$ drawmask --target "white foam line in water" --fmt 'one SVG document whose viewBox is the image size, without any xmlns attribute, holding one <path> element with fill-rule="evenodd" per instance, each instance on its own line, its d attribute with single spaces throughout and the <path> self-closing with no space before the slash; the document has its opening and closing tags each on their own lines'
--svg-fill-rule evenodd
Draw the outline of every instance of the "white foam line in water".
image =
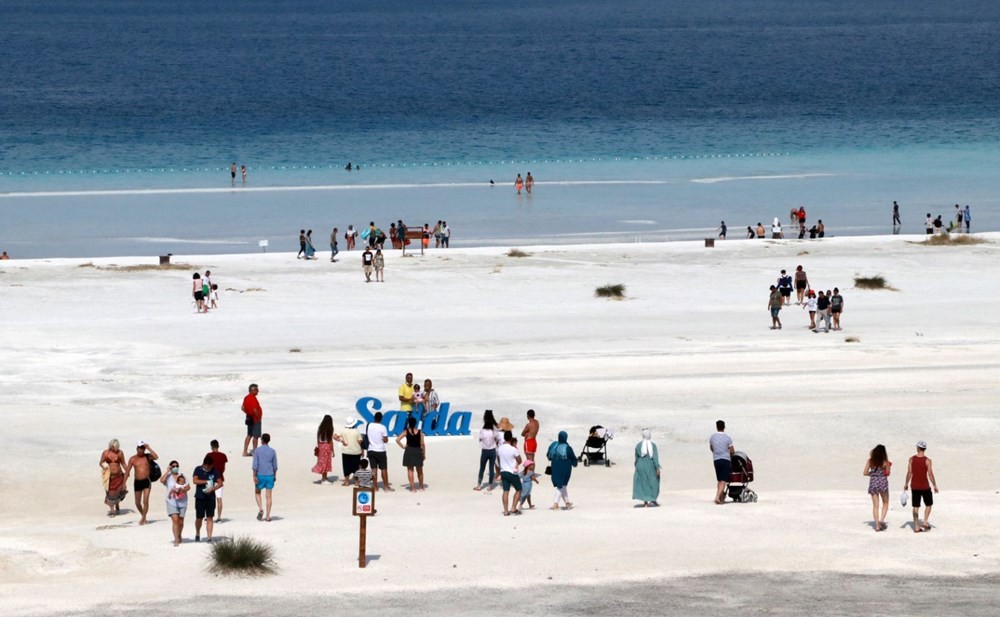
<svg viewBox="0 0 1000 617">
<path fill-rule="evenodd" d="M 235 240 L 224 240 L 216 239 L 212 240 L 206 239 L 185 239 L 165 237 L 136 237 L 134 238 L 124 238 L 124 240 L 129 241 L 145 243 L 159 243 L 209 245 L 242 245 L 253 244 L 252 242 Z"/>
<path fill-rule="evenodd" d="M 217 194 L 251 192 L 283 192 L 306 191 L 418 189 L 430 189 L 470 187 L 488 188 L 492 186 L 513 188 L 513 183 L 507 181 L 493 185 L 482 182 L 452 183 L 412 183 L 390 184 L 281 186 L 246 187 L 212 187 L 125 189 L 106 189 L 62 191 L 10 192 L 0 194 L 0 198 L 61 197 L 123 196 L 165 195 L 180 194 Z M 558 181 L 535 182 L 536 185 L 574 185 L 578 186 L 599 185 L 654 185 L 671 184 L 673 181 L 653 180 L 568 180 Z"/>
<path fill-rule="evenodd" d="M 802 179 L 818 177 L 829 177 L 837 175 L 830 173 L 809 173 L 805 174 L 764 175 L 746 176 L 714 177 L 692 179 L 691 182 L 702 184 L 712 184 L 724 182 L 728 182 L 750 180 L 769 180 L 792 179 Z"/>
</svg>

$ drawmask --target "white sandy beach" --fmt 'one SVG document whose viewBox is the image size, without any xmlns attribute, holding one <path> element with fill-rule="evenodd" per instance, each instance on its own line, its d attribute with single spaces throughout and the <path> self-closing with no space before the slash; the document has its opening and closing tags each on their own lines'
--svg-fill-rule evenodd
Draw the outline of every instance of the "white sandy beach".
<svg viewBox="0 0 1000 617">
<path fill-rule="evenodd" d="M 7 614 L 52 614 L 124 606 L 133 599 L 157 604 L 184 595 L 332 601 L 343 591 L 365 594 L 492 587 L 593 585 L 728 574 L 800 574 L 975 577 L 1000 574 L 1000 475 L 992 453 L 1000 435 L 1000 290 L 995 287 L 1000 234 L 982 234 L 991 243 L 973 246 L 925 247 L 922 236 L 832 238 L 819 241 L 724 241 L 711 250 L 693 242 L 528 248 L 529 258 L 509 258 L 503 248 L 432 250 L 424 257 L 387 253 L 386 284 L 364 284 L 358 251 L 307 263 L 289 254 L 172 257 L 190 270 L 123 271 L 114 267 L 155 263 L 149 258 L 0 261 L 4 320 L 0 326 L 5 453 L 0 459 L 0 594 Z M 349 489 L 314 483 L 312 451 L 318 422 L 328 412 L 339 426 L 362 395 L 392 401 L 406 371 L 432 381 L 453 410 L 472 410 L 475 430 L 485 407 L 523 427 L 525 409 L 534 408 L 541 423 L 540 450 L 565 429 L 576 451 L 593 423 L 615 428 L 610 467 L 576 468 L 569 489 L 575 510 L 550 512 L 552 489 L 546 478 L 534 489 L 536 509 L 516 518 L 502 517 L 499 493 L 473 493 L 479 453 L 473 437 L 428 437 L 427 492 L 408 494 L 400 448 L 389 447 L 391 479 L 399 491 L 378 495 L 379 515 L 369 521 L 368 568 L 357 567 L 358 520 L 349 515 Z M 137 439 L 148 440 L 163 462 L 176 457 L 189 475 L 216 437 L 230 458 L 223 521 L 216 536 L 248 534 L 274 544 L 280 571 L 264 579 L 227 578 L 205 573 L 209 546 L 194 543 L 193 503 L 181 547 L 173 548 L 161 487 L 153 487 L 149 526 L 139 528 L 135 512 L 107 519 L 98 466 L 99 454 L 114 437 L 129 456 Z M 802 264 L 816 289 L 841 288 L 845 301 L 842 332 L 813 334 L 805 311 L 794 305 L 782 311 L 783 330 L 768 330 L 767 289 L 782 270 Z M 257 522 L 249 460 L 239 456 L 244 433 L 240 402 L 250 382 L 260 383 L 264 422 L 280 461 L 273 523 Z M 707 441 L 718 418 L 756 467 L 758 504 L 713 505 L 714 476 Z M 940 487 L 929 534 L 913 535 L 897 496 L 916 440 L 927 440 Z M 651 427 L 664 468 L 659 509 L 635 509 L 631 500 L 632 451 L 642 427 Z M 894 462 L 888 532 L 874 534 L 863 464 L 876 443 L 885 443 Z M 220 310 L 196 315 L 189 296 L 191 273 L 209 268 L 221 291 Z M 884 275 L 895 290 L 865 291 L 852 288 L 856 275 Z M 625 283 L 626 301 L 595 299 L 595 286 Z M 450 613 L 443 594 L 438 614 Z"/>
</svg>

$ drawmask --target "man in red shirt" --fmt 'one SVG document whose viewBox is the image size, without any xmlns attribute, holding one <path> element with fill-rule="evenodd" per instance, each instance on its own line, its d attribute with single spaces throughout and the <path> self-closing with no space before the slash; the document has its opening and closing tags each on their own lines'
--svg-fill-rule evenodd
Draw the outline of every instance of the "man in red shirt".
<svg viewBox="0 0 1000 617">
<path fill-rule="evenodd" d="M 251 384 L 249 387 L 249 393 L 245 397 L 241 409 L 246 415 L 245 423 L 247 428 L 247 435 L 244 443 L 243 456 L 248 457 L 252 456 L 248 451 L 251 439 L 253 440 L 253 448 L 256 449 L 262 432 L 262 410 L 258 401 L 257 396 L 259 389 L 257 384 Z"/>
<path fill-rule="evenodd" d="M 910 457 L 907 475 L 904 484 L 904 491 L 911 487 L 913 526 L 915 533 L 930 531 L 931 527 L 928 520 L 933 505 L 933 493 L 938 493 L 938 489 L 932 465 L 931 459 L 924 454 L 928 444 L 922 440 L 916 443 L 917 455 Z M 919 519 L 919 510 L 922 500 L 925 506 L 923 525 Z M 930 490 L 933 485 L 933 492 Z"/>
<path fill-rule="evenodd" d="M 226 454 L 219 451 L 219 442 L 214 439 L 210 442 L 211 450 L 207 456 L 211 457 L 213 462 L 213 468 L 217 473 L 219 482 L 224 482 L 224 474 L 228 458 Z M 222 519 L 223 499 L 224 486 L 220 486 L 213 492 L 216 498 L 216 518 L 215 522 L 219 523 Z"/>
</svg>

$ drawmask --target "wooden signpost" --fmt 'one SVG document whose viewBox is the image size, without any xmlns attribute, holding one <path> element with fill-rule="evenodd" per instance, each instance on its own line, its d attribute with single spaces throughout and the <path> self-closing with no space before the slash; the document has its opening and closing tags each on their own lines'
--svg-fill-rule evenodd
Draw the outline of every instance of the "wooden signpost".
<svg viewBox="0 0 1000 617">
<path fill-rule="evenodd" d="M 352 503 L 352 515 L 360 517 L 359 548 L 359 568 L 366 568 L 366 528 L 367 518 L 375 513 L 375 490 L 368 488 L 355 487 Z"/>
</svg>

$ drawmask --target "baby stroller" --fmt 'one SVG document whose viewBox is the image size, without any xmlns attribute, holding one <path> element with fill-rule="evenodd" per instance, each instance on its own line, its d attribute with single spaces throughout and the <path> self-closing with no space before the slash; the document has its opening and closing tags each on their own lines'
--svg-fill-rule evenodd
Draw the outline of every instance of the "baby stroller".
<svg viewBox="0 0 1000 617">
<path fill-rule="evenodd" d="M 607 453 L 607 442 L 614 438 L 614 433 L 612 429 L 607 429 L 599 425 L 590 428 L 589 435 L 578 459 L 586 466 L 603 463 L 606 467 L 610 467 L 610 460 Z"/>
<path fill-rule="evenodd" d="M 732 469 L 729 482 L 727 485 L 727 491 L 730 498 L 735 502 L 744 503 L 757 502 L 758 498 L 756 493 L 748 487 L 748 484 L 753 481 L 754 477 L 753 463 L 746 453 L 738 451 L 731 457 Z"/>
</svg>

